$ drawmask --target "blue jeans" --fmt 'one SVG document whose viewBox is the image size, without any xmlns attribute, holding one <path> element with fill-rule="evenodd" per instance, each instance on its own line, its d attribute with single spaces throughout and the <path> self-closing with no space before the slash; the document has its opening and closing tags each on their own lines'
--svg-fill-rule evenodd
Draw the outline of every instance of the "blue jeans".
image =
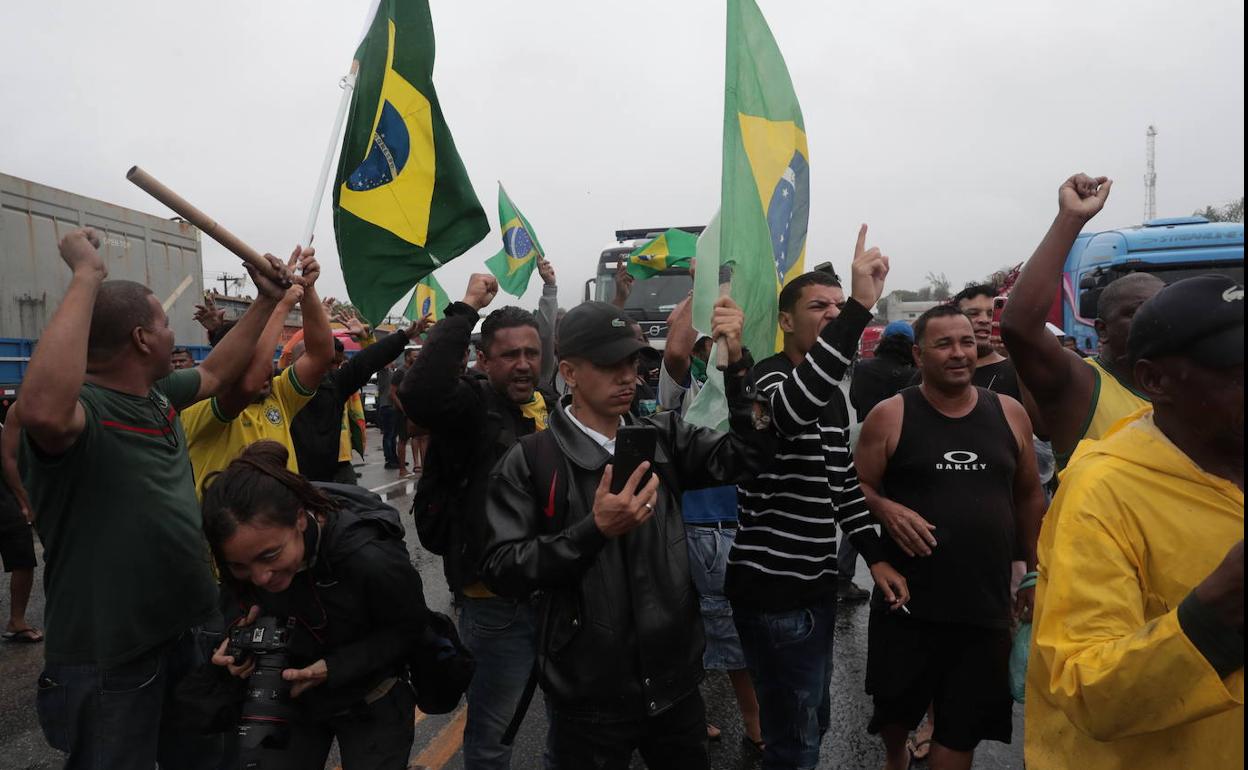
<svg viewBox="0 0 1248 770">
<path fill-rule="evenodd" d="M 167 723 L 165 705 L 178 684 L 192 669 L 206 662 L 199 645 L 197 630 L 189 630 L 133 660 L 105 669 L 93 664 L 46 664 L 37 684 L 36 709 L 44 737 L 52 748 L 68 753 L 65 770 L 151 770 L 158 762 L 162 770 L 215 770 L 221 758 L 222 737 L 180 733 Z"/>
<path fill-rule="evenodd" d="M 467 692 L 467 718 L 463 741 L 464 770 L 505 770 L 511 766 L 512 747 L 500 742 L 512 719 L 524 687 L 534 666 L 537 650 L 537 630 L 534 610 L 531 604 L 502 598 L 464 598 L 460 611 L 459 626 L 461 639 L 476 659 L 476 670 Z M 545 762 L 547 770 L 555 768 L 548 734 Z"/>
<path fill-rule="evenodd" d="M 397 413 L 393 406 L 380 406 L 377 410 L 377 421 L 382 437 L 382 446 L 384 461 L 388 464 L 398 465 L 397 444 Z"/>
<path fill-rule="evenodd" d="M 810 770 L 818 764 L 821 735 L 830 721 L 830 685 L 836 602 L 834 594 L 820 604 L 796 610 L 780 612 L 760 612 L 734 606 L 734 618 L 759 703 L 762 738 L 766 746 L 762 766 L 764 770 Z"/>
<path fill-rule="evenodd" d="M 736 529 L 686 524 L 685 529 L 690 572 L 699 600 L 706 641 L 702 664 L 706 670 L 734 671 L 747 668 L 733 618 L 732 607 L 723 592 L 728 556 L 735 539 Z"/>
</svg>

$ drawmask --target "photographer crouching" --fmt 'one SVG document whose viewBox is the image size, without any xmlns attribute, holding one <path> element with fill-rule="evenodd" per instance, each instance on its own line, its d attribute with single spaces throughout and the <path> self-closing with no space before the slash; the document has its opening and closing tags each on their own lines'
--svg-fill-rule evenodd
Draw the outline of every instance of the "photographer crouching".
<svg viewBox="0 0 1248 770">
<path fill-rule="evenodd" d="M 360 487 L 311 482 L 286 468 L 287 450 L 276 442 L 258 441 L 222 471 L 209 477 L 203 501 L 203 529 L 220 571 L 227 635 L 211 661 L 247 682 L 237 731 L 242 768 L 323 768 L 333 740 L 337 738 L 344 766 L 353 770 L 406 768 L 413 738 L 416 697 L 407 679 L 406 665 L 430 622 L 419 575 L 410 562 L 397 512 Z"/>
</svg>

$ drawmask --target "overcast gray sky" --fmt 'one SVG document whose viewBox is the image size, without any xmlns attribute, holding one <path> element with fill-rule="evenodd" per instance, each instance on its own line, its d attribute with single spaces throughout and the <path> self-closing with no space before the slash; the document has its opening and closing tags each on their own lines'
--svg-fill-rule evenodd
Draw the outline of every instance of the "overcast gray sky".
<svg viewBox="0 0 1248 770">
<path fill-rule="evenodd" d="M 1142 219 L 1145 128 L 1158 125 L 1158 214 L 1179 215 L 1244 194 L 1244 8 L 1242 0 L 987 2 L 759 0 L 788 63 L 805 118 L 813 167 L 807 265 L 829 258 L 844 273 L 860 221 L 893 261 L 888 288 L 919 288 L 927 271 L 945 272 L 956 287 L 1027 257 L 1055 212 L 1057 185 L 1080 169 L 1116 179 L 1110 203 L 1093 225 L 1101 229 L 1138 223 Z M 169 212 L 123 179 L 127 167 L 138 163 L 260 249 L 288 253 L 304 224 L 345 73 L 370 0 L 23 2 L 4 0 L 0 49 L 0 171 L 165 216 Z M 615 228 L 704 224 L 719 204 L 725 10 L 723 0 L 537 0 L 526 2 L 432 0 L 437 46 L 435 85 L 463 160 L 495 230 L 482 243 L 438 272 L 454 299 L 499 246 L 495 181 L 500 179 L 534 226 L 559 273 L 562 305 L 574 305 Z M 325 269 L 321 294 L 345 297 L 326 194 L 316 241 Z M 205 238 L 205 270 L 238 272 L 236 259 Z M 521 305 L 536 305 L 537 277 Z"/>
</svg>

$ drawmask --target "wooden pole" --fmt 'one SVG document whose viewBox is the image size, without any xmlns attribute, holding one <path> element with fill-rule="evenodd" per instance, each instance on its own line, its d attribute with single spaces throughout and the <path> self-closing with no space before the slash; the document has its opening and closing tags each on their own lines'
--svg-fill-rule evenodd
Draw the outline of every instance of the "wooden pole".
<svg viewBox="0 0 1248 770">
<path fill-rule="evenodd" d="M 235 235 L 166 186 L 135 165 L 126 173 L 126 178 L 195 226 L 271 280 L 282 286 L 290 286 L 290 279 L 284 276 L 260 253 L 245 243 Z"/>
<path fill-rule="evenodd" d="M 721 266 L 719 272 L 719 297 L 731 296 L 731 288 L 734 269 L 733 263 L 728 263 Z M 716 367 L 722 371 L 729 366 L 729 352 L 723 338 L 716 338 Z"/>
</svg>

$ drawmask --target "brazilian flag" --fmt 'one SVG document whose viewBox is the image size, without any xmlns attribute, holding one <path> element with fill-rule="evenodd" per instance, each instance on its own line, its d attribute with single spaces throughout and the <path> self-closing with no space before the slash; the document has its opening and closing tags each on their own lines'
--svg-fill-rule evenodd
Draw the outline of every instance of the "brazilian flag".
<svg viewBox="0 0 1248 770">
<path fill-rule="evenodd" d="M 747 314 L 743 342 L 759 357 L 778 348 L 777 295 L 783 284 L 803 271 L 809 210 L 809 153 L 800 106 L 781 52 L 755 0 L 728 0 L 726 73 L 722 168 L 720 255 L 721 265 L 733 264 L 732 296 Z"/>
<path fill-rule="evenodd" d="M 672 228 L 639 247 L 629 254 L 627 272 L 636 278 L 643 280 L 670 268 L 688 267 L 696 254 L 697 236 L 677 228 Z"/>
<path fill-rule="evenodd" d="M 377 324 L 417 281 L 482 240 L 489 231 L 488 221 L 469 180 L 444 119 L 433 87 L 434 39 L 428 0 L 379 0 L 377 13 L 356 52 L 358 77 L 347 120 L 334 191 L 334 222 L 338 249 L 349 296 L 368 321 Z"/>
<path fill-rule="evenodd" d="M 539 256 L 544 258 L 544 252 L 531 225 L 511 200 L 500 183 L 498 201 L 500 226 L 502 231 L 503 249 L 484 263 L 498 280 L 501 290 L 518 297 L 525 292 Z"/>
<path fill-rule="evenodd" d="M 449 297 L 432 272 L 417 283 L 404 315 L 409 322 L 416 322 L 428 315 L 436 322 L 442 320 L 446 308 L 449 304 Z"/>
</svg>

